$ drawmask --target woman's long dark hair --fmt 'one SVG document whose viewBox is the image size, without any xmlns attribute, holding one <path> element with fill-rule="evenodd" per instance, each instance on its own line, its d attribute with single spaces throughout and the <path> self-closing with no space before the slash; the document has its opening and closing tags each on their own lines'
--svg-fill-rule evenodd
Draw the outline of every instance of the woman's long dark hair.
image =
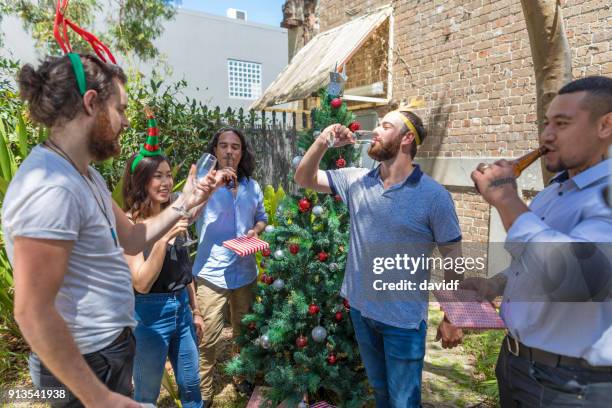
<svg viewBox="0 0 612 408">
<path fill-rule="evenodd" d="M 124 172 L 122 189 L 123 201 L 123 210 L 130 213 L 133 221 L 142 220 L 151 216 L 151 201 L 147 192 L 147 187 L 161 163 L 166 161 L 171 168 L 168 158 L 162 155 L 149 157 L 145 157 L 138 163 L 132 175 L 131 169 L 132 164 L 137 155 L 133 155 L 127 162 Z M 171 199 L 161 205 L 162 209 L 166 208 L 170 203 Z"/>
<path fill-rule="evenodd" d="M 248 144 L 244 135 L 239 129 L 231 127 L 223 127 L 217 131 L 209 143 L 207 150 L 208 153 L 215 155 L 214 150 L 217 146 L 220 135 L 225 132 L 233 132 L 238 136 L 241 142 L 241 150 L 242 152 L 241 159 L 238 165 L 237 174 L 238 181 L 245 177 L 250 178 L 254 172 L 255 166 L 255 158 L 250 145 Z M 217 161 L 217 170 L 219 165 Z"/>
</svg>

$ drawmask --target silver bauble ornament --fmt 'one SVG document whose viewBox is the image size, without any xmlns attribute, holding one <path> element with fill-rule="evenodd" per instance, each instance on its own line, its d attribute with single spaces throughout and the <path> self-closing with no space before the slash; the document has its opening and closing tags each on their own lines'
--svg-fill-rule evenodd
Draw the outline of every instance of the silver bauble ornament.
<svg viewBox="0 0 612 408">
<path fill-rule="evenodd" d="M 274 252 L 274 258 L 278 260 L 283 258 L 284 256 L 284 252 L 280 249 L 279 249 Z"/>
<path fill-rule="evenodd" d="M 283 280 L 279 278 L 274 281 L 272 285 L 273 288 L 278 291 L 282 290 L 284 288 L 285 284 Z"/>
<path fill-rule="evenodd" d="M 267 225 L 265 228 L 265 232 L 268 233 L 272 233 L 275 229 L 276 228 L 272 225 Z"/>
<path fill-rule="evenodd" d="M 270 343 L 269 338 L 267 334 L 265 334 L 260 337 L 260 341 L 262 348 L 267 349 L 270 347 Z"/>
<path fill-rule="evenodd" d="M 324 210 L 322 206 L 318 205 L 317 205 L 313 207 L 312 212 L 315 216 L 320 216 L 323 212 Z"/>
<path fill-rule="evenodd" d="M 292 166 L 295 170 L 298 167 L 303 157 L 299 155 L 297 156 L 295 156 L 292 161 Z"/>
<path fill-rule="evenodd" d="M 324 341 L 327 336 L 327 332 L 325 328 L 321 326 L 317 326 L 311 331 L 311 336 L 315 342 L 320 342 Z"/>
<path fill-rule="evenodd" d="M 329 267 L 330 271 L 336 271 L 338 268 L 338 264 L 336 263 L 330 263 L 328 267 Z"/>
</svg>

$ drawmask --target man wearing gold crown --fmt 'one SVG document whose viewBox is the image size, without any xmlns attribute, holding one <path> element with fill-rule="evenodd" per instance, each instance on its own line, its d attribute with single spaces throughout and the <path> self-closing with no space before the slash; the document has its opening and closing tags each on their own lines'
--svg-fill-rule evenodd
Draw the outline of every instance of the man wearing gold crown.
<svg viewBox="0 0 612 408">
<path fill-rule="evenodd" d="M 425 345 L 427 313 L 427 290 L 418 290 L 418 283 L 424 281 L 429 271 L 423 265 L 409 270 L 403 260 L 429 254 L 436 243 L 445 255 L 456 249 L 462 236 L 451 196 L 441 185 L 425 174 L 413 162 L 418 147 L 426 137 L 426 131 L 420 118 L 406 107 L 386 114 L 374 131 L 374 136 L 368 151 L 368 156 L 381 163 L 376 169 L 350 168 L 324 171 L 319 169 L 319 164 L 328 147 L 328 141 L 333 140 L 333 147 L 343 146 L 355 142 L 351 131 L 338 123 L 324 129 L 306 153 L 295 173 L 295 181 L 303 187 L 326 193 L 338 194 L 348 206 L 350 215 L 350 245 L 341 293 L 350 303 L 350 313 L 361 355 L 370 382 L 375 392 L 376 406 L 382 408 L 419 407 L 421 400 L 421 383 Z M 461 332 L 443 320 L 439 329 L 445 347 L 454 345 L 461 340 Z M 457 278 L 451 270 L 444 278 Z"/>
</svg>

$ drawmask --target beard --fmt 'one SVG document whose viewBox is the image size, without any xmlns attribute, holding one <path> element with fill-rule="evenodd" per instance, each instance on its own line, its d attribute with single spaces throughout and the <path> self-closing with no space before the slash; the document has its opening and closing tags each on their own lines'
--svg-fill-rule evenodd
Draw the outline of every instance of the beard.
<svg viewBox="0 0 612 408">
<path fill-rule="evenodd" d="M 561 172 L 567 170 L 568 170 L 568 166 L 566 165 L 561 161 L 557 161 L 556 163 L 547 163 L 545 166 L 548 172 L 555 173 Z"/>
<path fill-rule="evenodd" d="M 102 109 L 97 115 L 92 129 L 88 138 L 88 149 L 94 160 L 98 162 L 103 161 L 112 157 L 117 157 L 121 151 L 121 147 L 119 143 L 119 136 L 121 131 L 115 132 L 111 125 L 108 110 Z"/>
<path fill-rule="evenodd" d="M 401 143 L 401 138 L 396 138 L 389 142 L 380 141 L 375 144 L 370 146 L 367 152 L 370 157 L 375 160 L 379 162 L 387 161 L 396 157 L 400 149 Z"/>
<path fill-rule="evenodd" d="M 557 158 L 554 162 L 549 160 L 545 158 L 544 159 L 545 166 L 548 172 L 555 173 L 561 172 L 569 169 L 573 167 L 570 162 L 569 164 L 560 157 L 558 152 L 556 152 L 557 156 Z"/>
</svg>

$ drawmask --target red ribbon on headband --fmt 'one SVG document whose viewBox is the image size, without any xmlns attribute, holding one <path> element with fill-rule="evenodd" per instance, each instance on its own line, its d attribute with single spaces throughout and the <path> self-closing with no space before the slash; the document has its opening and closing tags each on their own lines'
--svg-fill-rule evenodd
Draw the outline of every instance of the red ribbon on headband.
<svg viewBox="0 0 612 408">
<path fill-rule="evenodd" d="M 100 41 L 96 36 L 86 31 L 70 20 L 64 14 L 68 6 L 69 0 L 57 0 L 57 4 L 53 32 L 55 38 L 58 44 L 65 54 L 73 51 L 69 40 L 67 27 L 69 27 L 81 37 L 90 44 L 96 54 L 102 61 L 115 63 L 117 62 L 107 46 Z"/>
</svg>

